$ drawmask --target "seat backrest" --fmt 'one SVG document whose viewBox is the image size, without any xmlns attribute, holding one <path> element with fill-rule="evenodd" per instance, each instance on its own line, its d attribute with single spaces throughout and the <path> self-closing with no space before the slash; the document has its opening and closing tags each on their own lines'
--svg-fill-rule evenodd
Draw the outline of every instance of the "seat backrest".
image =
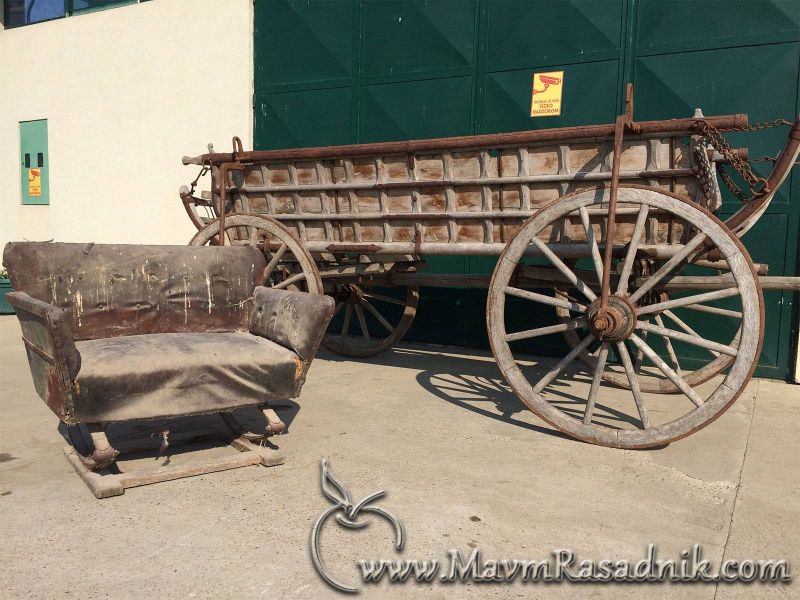
<svg viewBox="0 0 800 600">
<path fill-rule="evenodd" d="M 6 244 L 3 259 L 15 290 L 70 311 L 73 336 L 78 340 L 150 333 L 231 331 L 247 329 L 254 288 L 262 283 L 265 266 L 264 256 L 257 248 L 242 246 L 215 247 L 20 242 Z"/>
</svg>

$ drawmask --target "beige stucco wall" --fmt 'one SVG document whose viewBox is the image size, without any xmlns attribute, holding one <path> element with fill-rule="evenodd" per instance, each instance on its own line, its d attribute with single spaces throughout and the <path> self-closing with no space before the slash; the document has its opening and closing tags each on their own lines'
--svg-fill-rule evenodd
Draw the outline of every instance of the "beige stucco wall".
<svg viewBox="0 0 800 600">
<path fill-rule="evenodd" d="M 198 168 L 182 166 L 181 155 L 203 153 L 209 140 L 220 150 L 228 150 L 232 135 L 240 135 L 247 149 L 252 144 L 253 21 L 251 0 L 155 0 L 143 3 L 0 31 L 0 248 L 8 241 L 19 239 L 135 243 L 186 243 L 194 230 L 182 207 L 176 190 L 194 177 Z M 48 118 L 51 202 L 49 206 L 21 206 L 20 198 L 19 121 Z"/>
</svg>

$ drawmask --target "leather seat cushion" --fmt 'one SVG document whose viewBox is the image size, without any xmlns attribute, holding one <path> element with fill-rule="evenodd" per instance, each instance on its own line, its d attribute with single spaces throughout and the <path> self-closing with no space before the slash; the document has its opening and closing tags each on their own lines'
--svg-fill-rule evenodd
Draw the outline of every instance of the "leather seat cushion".
<svg viewBox="0 0 800 600">
<path fill-rule="evenodd" d="M 125 336 L 76 342 L 81 364 L 77 377 L 79 392 L 75 405 L 75 418 L 82 422 L 99 422 L 166 417 L 227 411 L 238 407 L 263 404 L 271 400 L 296 397 L 299 359 L 295 353 L 269 340 L 244 332 L 228 333 L 166 333 Z"/>
</svg>

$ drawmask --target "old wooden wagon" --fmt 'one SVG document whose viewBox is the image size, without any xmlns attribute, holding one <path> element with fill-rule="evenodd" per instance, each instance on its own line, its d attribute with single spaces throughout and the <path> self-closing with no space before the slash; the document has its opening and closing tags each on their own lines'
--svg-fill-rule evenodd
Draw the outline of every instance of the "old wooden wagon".
<svg viewBox="0 0 800 600">
<path fill-rule="evenodd" d="M 625 113 L 612 124 L 414 141 L 266 151 L 244 151 L 235 137 L 233 153 L 210 152 L 183 160 L 202 169 L 192 185 L 181 189 L 183 203 L 198 231 L 191 244 L 254 244 L 267 255 L 268 285 L 328 294 L 336 298 L 336 316 L 323 344 L 341 355 L 365 357 L 387 349 L 401 339 L 414 318 L 421 285 L 488 286 L 487 329 L 499 370 L 524 404 L 559 430 L 588 442 L 617 447 L 649 447 L 680 439 L 714 420 L 733 403 L 753 375 L 765 331 L 762 288 L 797 289 L 797 279 L 766 277 L 767 266 L 754 264 L 740 239 L 766 209 L 800 152 L 800 121 L 750 126 L 746 115 L 706 117 L 698 110 L 692 118 L 634 122 L 630 98 Z M 777 125 L 791 126 L 788 140 L 767 178 L 756 177 L 747 161 L 747 150 L 731 148 L 719 132 L 750 130 Z M 482 255 L 499 257 L 493 276 L 425 273 L 426 256 Z M 570 349 L 558 362 L 534 361 L 519 350 L 526 341 L 556 333 L 565 336 Z M 723 222 L 717 217 L 722 203 L 718 176 L 742 198 L 741 208 Z M 562 381 L 582 379 L 589 389 L 584 398 L 569 396 Z M 680 364 L 678 346 L 700 352 L 689 367 Z M 738 172 L 750 190 L 742 193 L 720 164 Z M 194 194 L 199 177 L 211 172 L 210 193 Z M 544 308 L 556 314 L 550 324 L 527 322 Z M 585 369 L 566 368 L 577 359 Z M 700 334 L 696 316 L 705 320 Z"/>
</svg>

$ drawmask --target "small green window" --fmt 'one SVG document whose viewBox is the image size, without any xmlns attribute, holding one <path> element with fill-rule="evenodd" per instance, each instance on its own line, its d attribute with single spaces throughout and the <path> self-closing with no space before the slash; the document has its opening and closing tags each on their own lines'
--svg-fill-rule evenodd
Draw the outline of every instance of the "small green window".
<svg viewBox="0 0 800 600">
<path fill-rule="evenodd" d="M 21 200 L 23 205 L 49 205 L 49 168 L 47 119 L 42 120 L 26 121 L 20 122 Z"/>
</svg>

